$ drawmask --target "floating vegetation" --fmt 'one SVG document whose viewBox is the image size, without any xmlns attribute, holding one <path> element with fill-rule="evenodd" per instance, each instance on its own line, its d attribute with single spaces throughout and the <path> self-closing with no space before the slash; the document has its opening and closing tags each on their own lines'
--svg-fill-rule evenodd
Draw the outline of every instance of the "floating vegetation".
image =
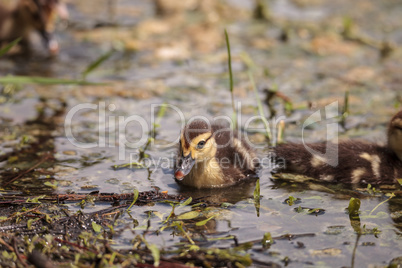
<svg viewBox="0 0 402 268">
<path fill-rule="evenodd" d="M 274 242 L 273 238 L 272 237 L 271 233 L 265 233 L 261 242 L 264 249 L 266 249 L 270 247 Z"/>
<path fill-rule="evenodd" d="M 296 208 L 294 208 L 294 210 L 295 212 L 310 215 L 316 215 L 314 216 L 323 215 L 325 213 L 325 209 L 319 208 L 311 208 L 299 206 Z"/>
<path fill-rule="evenodd" d="M 350 216 L 357 216 L 359 213 L 359 211 L 361 203 L 360 199 L 352 197 L 349 202 L 349 205 L 347 209 Z"/>
<path fill-rule="evenodd" d="M 289 206 L 293 206 L 293 205 L 301 203 L 301 199 L 300 198 L 296 198 L 292 196 L 290 196 L 286 199 L 285 199 L 284 203 L 288 204 Z"/>
</svg>

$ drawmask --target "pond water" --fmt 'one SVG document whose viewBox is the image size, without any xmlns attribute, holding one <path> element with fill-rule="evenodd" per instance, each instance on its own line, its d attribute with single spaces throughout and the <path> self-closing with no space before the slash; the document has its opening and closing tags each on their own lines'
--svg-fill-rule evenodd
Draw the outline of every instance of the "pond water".
<svg viewBox="0 0 402 268">
<path fill-rule="evenodd" d="M 160 2 L 164 15 L 156 16 L 153 1 L 97 1 L 96 6 L 85 1 L 67 0 L 70 18 L 67 29 L 60 24 L 55 30 L 62 49 L 57 57 L 49 59 L 36 43 L 36 54 L 29 59 L 4 58 L 0 60 L 0 76 L 11 74 L 73 79 L 80 79 L 87 66 L 109 51 L 114 50 L 110 57 L 85 77 L 92 85 L 4 85 L 0 99 L 0 179 L 9 178 L 20 171 L 35 167 L 35 172 L 29 172 L 2 188 L 2 193 L 17 193 L 31 195 L 58 193 L 128 193 L 158 189 L 169 193 L 207 199 L 217 205 L 205 208 L 185 206 L 175 208 L 175 215 L 185 215 L 194 210 L 192 221 L 183 220 L 186 231 L 199 247 L 230 248 L 243 246 L 239 254 L 250 254 L 254 266 L 273 265 L 296 267 L 385 267 L 395 258 L 402 256 L 401 200 L 399 196 L 391 199 L 381 191 L 342 185 L 323 185 L 318 183 L 275 180 L 268 166 L 259 172 L 260 194 L 259 202 L 254 198 L 255 180 L 225 189 L 197 190 L 179 188 L 174 180 L 172 166 L 179 134 L 185 121 L 198 116 L 214 119 L 231 118 L 233 113 L 230 93 L 224 28 L 230 36 L 234 81 L 234 93 L 241 131 L 246 132 L 257 149 L 260 158 L 267 157 L 269 150 L 262 122 L 255 120 L 247 127 L 250 120 L 258 115 L 257 101 L 248 76 L 249 68 L 256 81 L 260 98 L 265 99 L 266 89 L 277 90 L 292 102 L 293 112 L 287 114 L 284 137 L 286 141 L 301 141 L 303 122 L 313 113 L 334 102 L 340 111 L 344 105 L 345 92 L 349 92 L 349 115 L 339 129 L 340 139 L 357 138 L 384 144 L 388 120 L 402 104 L 401 77 L 402 7 L 398 1 L 367 1 L 279 0 L 265 1 L 270 15 L 267 20 L 252 19 L 255 1 L 190 1 L 186 4 Z M 182 233 L 163 227 L 173 207 L 165 202 L 146 206 L 134 206 L 130 214 L 123 214 L 116 225 L 113 246 L 117 249 L 131 249 L 137 234 L 142 234 L 148 242 L 168 251 L 176 249 L 189 240 Z M 304 130 L 304 139 L 309 142 L 325 141 L 327 120 Z M 155 138 L 145 151 L 148 156 L 143 162 L 147 167 L 112 168 L 131 162 L 137 162 L 156 121 Z M 361 198 L 360 217 L 351 219 L 345 210 L 351 197 Z M 110 207 L 106 202 L 81 206 L 68 203 L 69 210 L 91 212 Z M 274 120 L 286 115 L 285 103 L 277 97 L 272 104 L 277 113 L 270 126 L 273 131 L 277 125 Z M 267 232 L 275 239 L 272 245 L 264 246 L 260 242 Z M 168 105 L 162 117 L 156 116 L 163 103 Z M 301 199 L 292 204 L 285 202 L 290 196 Z M 195 226 L 193 222 L 210 219 L 205 225 Z M 57 185 L 56 189 L 46 186 L 45 181 Z M 386 44 L 390 46 L 390 54 L 384 54 Z M 267 105 L 263 103 L 265 114 L 270 115 Z M 399 191 L 398 185 L 387 192 Z M 126 143 L 138 143 L 130 148 Z"/>
</svg>

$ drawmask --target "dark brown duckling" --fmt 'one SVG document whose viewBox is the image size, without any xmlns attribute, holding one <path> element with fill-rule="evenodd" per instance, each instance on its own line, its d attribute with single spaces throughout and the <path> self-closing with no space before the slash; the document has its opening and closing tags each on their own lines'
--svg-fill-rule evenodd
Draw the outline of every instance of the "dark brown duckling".
<svg viewBox="0 0 402 268">
<path fill-rule="evenodd" d="M 57 0 L 19 0 L 14 8 L 8 8 L 4 6 L 0 5 L 0 47 L 21 37 L 20 45 L 25 52 L 29 51 L 29 36 L 31 32 L 36 31 L 39 33 L 46 48 L 52 54 L 57 54 L 59 47 L 57 41 L 52 37 L 53 19 L 54 14 L 58 13 L 62 19 L 67 19 L 68 13 L 64 5 Z"/>
<path fill-rule="evenodd" d="M 213 124 L 211 125 L 204 121 L 200 120 L 195 120 L 185 126 L 181 133 L 179 147 L 180 145 L 175 167 L 175 179 L 180 184 L 197 188 L 214 188 L 230 186 L 255 175 L 258 164 L 258 160 L 255 153 L 246 142 L 229 128 L 219 125 Z"/>
<path fill-rule="evenodd" d="M 402 178 L 402 111 L 399 111 L 390 121 L 387 134 L 388 138 L 388 142 L 387 146 L 381 146 L 376 144 L 360 141 L 345 141 L 338 144 L 332 144 L 328 145 L 324 143 L 310 144 L 305 144 L 310 148 L 321 153 L 321 155 L 314 155 L 309 152 L 303 144 L 288 143 L 277 146 L 274 150 L 274 156 L 277 163 L 282 166 L 277 168 L 276 172 L 294 173 L 329 182 L 336 182 L 358 184 L 358 183 L 369 184 L 392 184 L 397 183 L 397 179 Z M 330 165 L 329 163 L 335 159 L 338 165 Z M 331 155 L 331 152 L 336 152 L 336 148 L 339 153 Z"/>
</svg>

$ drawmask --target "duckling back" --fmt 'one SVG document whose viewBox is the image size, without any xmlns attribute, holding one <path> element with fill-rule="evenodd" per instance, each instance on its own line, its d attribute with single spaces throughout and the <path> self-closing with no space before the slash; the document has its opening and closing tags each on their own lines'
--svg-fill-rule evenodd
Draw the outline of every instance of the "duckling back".
<svg viewBox="0 0 402 268">
<path fill-rule="evenodd" d="M 396 178 L 402 178 L 402 162 L 394 154 L 392 150 L 386 147 L 358 141 L 347 141 L 336 144 L 330 144 L 328 147 L 326 143 L 310 144 L 305 145 L 323 154 L 328 150 L 333 150 L 337 149 L 338 155 L 338 165 L 335 166 L 329 165 L 327 159 L 317 155 L 313 155 L 305 148 L 303 144 L 298 144 L 290 143 L 280 145 L 274 149 L 275 156 L 275 161 L 284 165 L 278 168 L 276 172 L 285 172 L 299 174 L 303 175 L 327 182 L 351 183 L 356 184 L 360 183 L 367 184 L 389 184 L 397 183 Z"/>
<path fill-rule="evenodd" d="M 330 182 L 377 184 L 390 184 L 397 183 L 397 179 L 402 178 L 402 111 L 400 111 L 390 120 L 388 131 L 388 146 L 382 146 L 371 143 L 359 141 L 346 141 L 335 144 L 318 143 L 314 144 L 299 144 L 291 143 L 279 145 L 274 149 L 274 161 L 279 164 L 275 172 L 285 172 L 299 174 L 320 180 Z M 327 163 L 338 163 L 334 166 Z M 328 157 L 336 157 L 335 161 Z M 318 154 L 312 154 L 311 152 L 318 152 Z"/>
</svg>

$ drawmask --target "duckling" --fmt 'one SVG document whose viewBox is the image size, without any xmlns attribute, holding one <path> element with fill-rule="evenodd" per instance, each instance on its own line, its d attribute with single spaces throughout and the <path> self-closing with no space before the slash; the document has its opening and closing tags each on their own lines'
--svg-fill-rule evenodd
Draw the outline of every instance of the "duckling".
<svg viewBox="0 0 402 268">
<path fill-rule="evenodd" d="M 60 4 L 58 0 L 19 0 L 14 8 L 7 8 L 4 6 L 0 5 L 0 47 L 20 37 L 22 37 L 20 44 L 24 50 L 29 51 L 29 43 L 28 45 L 29 34 L 33 31 L 37 31 L 40 35 L 46 47 L 51 54 L 57 54 L 59 48 L 56 40 L 52 38 L 51 32 L 52 24 L 52 18 L 55 12 L 59 14 L 61 18 L 66 19 L 68 16 L 68 12 L 64 5 Z"/>
<path fill-rule="evenodd" d="M 277 146 L 274 150 L 274 157 L 277 163 L 282 162 L 284 167 L 278 167 L 277 172 L 296 173 L 327 182 L 336 182 L 356 184 L 392 184 L 397 183 L 397 179 L 402 178 L 402 111 L 399 111 L 390 121 L 387 134 L 388 138 L 388 142 L 386 146 L 381 146 L 376 144 L 360 141 L 345 141 L 327 146 L 323 143 L 311 144 L 305 144 L 310 148 L 323 154 L 326 152 L 334 152 L 337 146 L 338 156 L 334 155 L 333 157 L 338 157 L 338 166 L 332 166 L 328 164 L 328 160 L 321 155 L 313 155 L 307 150 L 303 144 L 288 143 Z"/>
<path fill-rule="evenodd" d="M 177 158 L 175 168 L 175 179 L 180 184 L 196 188 L 216 188 L 230 186 L 251 177 L 257 173 L 258 161 L 256 154 L 243 138 L 240 137 L 229 128 L 216 124 L 211 125 L 202 120 L 195 120 L 185 126 L 181 133 Z"/>
</svg>

